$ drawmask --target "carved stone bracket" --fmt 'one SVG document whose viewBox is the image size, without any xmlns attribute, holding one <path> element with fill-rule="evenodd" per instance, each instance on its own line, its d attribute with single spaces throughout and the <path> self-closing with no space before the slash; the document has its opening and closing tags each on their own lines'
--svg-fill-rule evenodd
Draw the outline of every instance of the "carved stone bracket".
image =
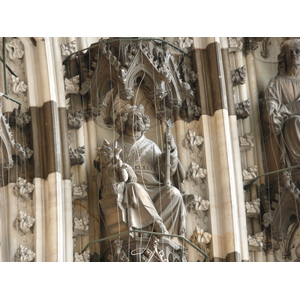
<svg viewBox="0 0 300 300">
<path fill-rule="evenodd" d="M 191 150 L 191 152 L 196 152 L 196 150 L 199 150 L 201 145 L 202 145 L 204 140 L 202 136 L 195 134 L 197 133 L 191 130 L 188 130 L 185 136 L 186 137 L 183 141 L 183 147 Z"/>
<path fill-rule="evenodd" d="M 80 254 L 79 253 L 75 253 L 74 256 L 74 262 L 89 262 L 90 260 L 90 249 L 87 249 L 87 250 Z"/>
<path fill-rule="evenodd" d="M 250 113 L 250 100 L 248 99 L 246 100 L 235 104 L 235 110 L 237 118 L 238 119 L 244 119 L 248 117 L 249 117 Z"/>
<path fill-rule="evenodd" d="M 264 236 L 263 231 L 252 236 L 248 235 L 248 240 L 249 250 L 257 251 L 261 251 L 263 248 L 263 240 Z"/>
<path fill-rule="evenodd" d="M 197 185 L 203 185 L 205 177 L 206 177 L 207 171 L 206 169 L 202 168 L 197 164 L 195 162 L 191 162 L 186 173 L 186 179 L 188 180 L 192 180 Z"/>
<path fill-rule="evenodd" d="M 251 132 L 244 134 L 245 135 L 239 137 L 240 152 L 241 151 L 246 151 L 251 150 L 254 146 L 253 140 L 254 138 L 254 133 L 252 132 Z"/>
<path fill-rule="evenodd" d="M 8 53 L 9 58 L 14 61 L 14 60 L 19 59 L 21 59 L 24 55 L 25 52 L 24 51 L 21 47 L 21 42 L 19 38 L 13 38 L 10 42 L 6 43 L 6 49 Z"/>
<path fill-rule="evenodd" d="M 72 187 L 72 200 L 87 200 L 88 194 L 88 189 L 87 182 L 83 182 L 79 185 L 75 185 L 75 183 Z"/>
<path fill-rule="evenodd" d="M 260 200 L 259 198 L 245 203 L 246 211 L 247 218 L 248 217 L 258 217 L 258 216 L 260 213 Z"/>
<path fill-rule="evenodd" d="M 83 123 L 84 117 L 84 113 L 82 111 L 72 114 L 68 113 L 68 124 L 70 129 L 77 129 L 81 128 L 81 127 Z"/>
<path fill-rule="evenodd" d="M 85 163 L 85 146 L 83 146 L 76 149 L 69 148 L 70 158 L 70 160 L 71 166 L 78 165 L 78 164 L 81 165 L 84 163 Z"/>
<path fill-rule="evenodd" d="M 75 76 L 69 79 L 67 78 L 65 78 L 65 95 L 74 94 L 79 94 L 80 89 L 79 84 L 80 80 L 80 76 L 78 75 Z"/>
<path fill-rule="evenodd" d="M 20 210 L 19 215 L 14 222 L 14 225 L 15 229 L 19 230 L 25 234 L 33 233 L 32 232 L 32 228 L 35 222 L 35 218 L 32 217 L 26 214 L 25 212 L 21 211 Z"/>
<path fill-rule="evenodd" d="M 35 188 L 33 184 L 20 177 L 17 180 L 16 184 L 13 189 L 16 196 L 20 196 L 21 197 L 25 200 L 31 200 L 32 198 L 32 194 Z"/>
<path fill-rule="evenodd" d="M 246 83 L 246 66 L 243 66 L 239 68 L 232 71 L 231 70 L 231 74 L 233 86 L 240 85 L 238 84 L 242 85 Z"/>
<path fill-rule="evenodd" d="M 17 250 L 14 257 L 16 262 L 30 262 L 34 260 L 36 256 L 36 255 L 33 251 L 22 245 L 20 245 Z"/>
<path fill-rule="evenodd" d="M 61 54 L 63 58 L 64 59 L 70 55 L 76 52 L 76 42 L 75 40 L 65 44 L 61 44 Z"/>
<path fill-rule="evenodd" d="M 75 217 L 74 219 L 73 226 L 73 237 L 80 235 L 87 235 L 89 230 L 89 215 L 87 214 L 81 219 Z"/>
<path fill-rule="evenodd" d="M 248 169 L 243 169 L 242 171 L 243 181 L 244 185 L 246 185 L 250 183 L 251 181 L 257 177 L 257 173 L 256 175 L 257 170 L 258 170 L 256 165 L 252 166 L 247 168 Z"/>
</svg>

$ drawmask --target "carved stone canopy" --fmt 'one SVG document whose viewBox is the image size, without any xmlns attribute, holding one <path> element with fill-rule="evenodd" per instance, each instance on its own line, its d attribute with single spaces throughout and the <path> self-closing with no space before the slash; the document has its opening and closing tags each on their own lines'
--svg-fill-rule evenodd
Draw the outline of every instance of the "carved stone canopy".
<svg viewBox="0 0 300 300">
<path fill-rule="evenodd" d="M 114 100 L 117 94 L 121 100 L 136 103 L 136 89 L 142 89 L 148 98 L 152 100 L 154 106 L 159 110 L 167 108 L 172 110 L 180 108 L 184 101 L 191 102 L 194 98 L 194 93 L 190 85 L 182 80 L 180 76 L 179 67 L 173 54 L 172 56 L 165 43 L 152 40 L 127 41 L 121 39 L 109 42 L 100 40 L 99 43 L 91 45 L 90 49 L 84 59 L 86 66 L 89 66 L 90 86 L 90 101 L 92 107 L 103 107 L 104 118 L 108 123 L 112 118 L 112 114 L 115 107 Z M 86 77 L 81 80 L 87 80 Z"/>
</svg>

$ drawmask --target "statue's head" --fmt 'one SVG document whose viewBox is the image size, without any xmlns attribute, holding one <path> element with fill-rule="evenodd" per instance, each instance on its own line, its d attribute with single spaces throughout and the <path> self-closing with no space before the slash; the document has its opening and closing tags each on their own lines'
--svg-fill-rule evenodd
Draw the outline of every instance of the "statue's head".
<svg viewBox="0 0 300 300">
<path fill-rule="evenodd" d="M 125 106 L 119 111 L 115 120 L 115 129 L 117 133 L 121 134 L 125 132 L 125 130 L 130 130 L 139 132 L 143 133 L 148 130 L 149 130 L 150 126 L 150 120 L 148 116 L 144 114 L 144 106 L 140 104 L 139 106 L 132 106 L 129 104 Z"/>
<path fill-rule="evenodd" d="M 300 65 L 300 39 L 290 39 L 283 42 L 280 47 L 281 51 L 279 55 L 278 56 L 278 74 L 281 75 L 296 75 L 297 70 Z"/>
</svg>

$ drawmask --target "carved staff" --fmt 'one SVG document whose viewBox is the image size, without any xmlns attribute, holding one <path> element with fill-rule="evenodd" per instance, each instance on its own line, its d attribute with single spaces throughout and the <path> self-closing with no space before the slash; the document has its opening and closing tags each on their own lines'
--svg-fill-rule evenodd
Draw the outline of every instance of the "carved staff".
<svg viewBox="0 0 300 300">
<path fill-rule="evenodd" d="M 165 122 L 166 126 L 166 146 L 165 163 L 165 168 L 166 166 L 165 172 L 165 176 L 164 185 L 167 186 L 171 186 L 170 173 L 171 164 L 170 161 L 170 156 L 171 146 L 168 142 L 168 136 L 170 133 L 170 129 L 173 127 L 170 118 L 169 120 Z"/>
</svg>

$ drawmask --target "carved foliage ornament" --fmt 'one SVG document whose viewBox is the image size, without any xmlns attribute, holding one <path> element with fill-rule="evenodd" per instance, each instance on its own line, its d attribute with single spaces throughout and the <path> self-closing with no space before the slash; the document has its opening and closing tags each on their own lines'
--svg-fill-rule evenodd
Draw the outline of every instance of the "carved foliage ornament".
<svg viewBox="0 0 300 300">
<path fill-rule="evenodd" d="M 253 132 L 249 132 L 244 135 L 239 137 L 240 152 L 241 151 L 251 150 L 254 146 L 253 140 L 254 136 L 254 134 Z"/>
<path fill-rule="evenodd" d="M 75 217 L 74 219 L 73 228 L 73 235 L 74 237 L 80 235 L 86 235 L 88 234 L 89 226 L 89 215 L 87 214 L 81 219 Z"/>
<path fill-rule="evenodd" d="M 196 185 L 199 185 L 204 182 L 205 176 L 206 178 L 207 170 L 203 168 L 202 168 L 197 164 L 195 162 L 191 162 L 186 173 L 186 179 L 194 181 Z"/>
<path fill-rule="evenodd" d="M 72 188 L 72 197 L 73 201 L 76 200 L 86 200 L 87 198 L 88 192 L 87 194 L 88 189 L 87 182 L 83 182 L 79 185 L 75 185 L 75 183 Z"/>
<path fill-rule="evenodd" d="M 20 196 L 25 200 L 31 200 L 32 196 L 32 194 L 35 188 L 33 184 L 20 177 L 17 180 L 16 184 L 13 189 L 16 196 Z"/>
<path fill-rule="evenodd" d="M 87 250 L 80 254 L 79 253 L 75 253 L 74 256 L 74 262 L 89 262 L 90 260 L 90 249 L 87 249 Z"/>
<path fill-rule="evenodd" d="M 13 38 L 11 41 L 6 44 L 6 48 L 8 52 L 9 56 L 9 57 L 11 60 L 20 59 L 24 56 L 24 52 L 20 44 L 21 44 L 21 42 L 19 38 Z"/>
<path fill-rule="evenodd" d="M 248 99 L 239 103 L 235 104 L 235 110 L 237 118 L 238 119 L 243 119 L 247 118 L 250 114 L 250 100 Z"/>
<path fill-rule="evenodd" d="M 35 222 L 35 218 L 32 217 L 28 215 L 24 212 L 20 211 L 19 213 L 19 217 L 15 220 L 14 225 L 16 229 L 21 231 L 25 234 L 33 233 L 32 232 L 32 228 Z"/>
<path fill-rule="evenodd" d="M 36 255 L 33 251 L 22 245 L 20 245 L 17 250 L 14 257 L 16 262 L 30 262 L 34 260 L 36 256 Z"/>
<path fill-rule="evenodd" d="M 78 165 L 76 164 L 82 165 L 85 161 L 85 146 L 83 146 L 76 149 L 72 149 L 72 148 L 69 149 L 70 157 L 71 166 Z"/>
<path fill-rule="evenodd" d="M 246 83 L 246 66 L 243 66 L 235 70 L 231 71 L 231 74 L 233 86 L 239 85 L 240 84 L 242 85 Z"/>
</svg>

